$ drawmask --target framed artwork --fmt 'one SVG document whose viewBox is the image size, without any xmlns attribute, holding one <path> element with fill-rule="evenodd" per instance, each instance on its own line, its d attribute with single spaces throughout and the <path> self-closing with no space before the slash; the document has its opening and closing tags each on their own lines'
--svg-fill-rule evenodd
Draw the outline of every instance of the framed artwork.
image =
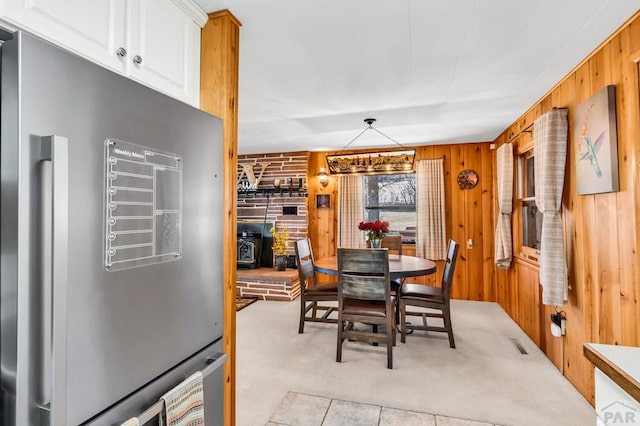
<svg viewBox="0 0 640 426">
<path fill-rule="evenodd" d="M 328 194 L 316 194 L 316 209 L 329 209 L 330 207 L 330 195 Z"/>
<path fill-rule="evenodd" d="M 578 195 L 594 194 L 619 191 L 617 140 L 616 121 L 615 86 L 609 85 L 600 90 L 575 108 L 573 121 L 577 190 Z"/>
</svg>

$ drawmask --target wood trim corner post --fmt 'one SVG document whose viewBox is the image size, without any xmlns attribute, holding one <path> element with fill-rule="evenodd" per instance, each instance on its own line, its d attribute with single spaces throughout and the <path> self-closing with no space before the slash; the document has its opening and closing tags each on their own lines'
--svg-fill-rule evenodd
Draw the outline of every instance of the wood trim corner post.
<svg viewBox="0 0 640 426">
<path fill-rule="evenodd" d="M 241 23 L 227 9 L 209 14 L 209 18 L 201 32 L 201 70 L 200 95 L 201 109 L 223 119 L 223 145 L 220 153 L 224 155 L 224 208 L 226 219 L 223 226 L 224 242 L 224 281 L 223 286 L 224 304 L 223 348 L 228 357 L 224 370 L 224 425 L 231 426 L 236 424 L 236 337 L 235 297 L 236 291 L 236 208 L 237 138 L 238 116 L 237 100 L 238 96 L 239 30 Z"/>
</svg>

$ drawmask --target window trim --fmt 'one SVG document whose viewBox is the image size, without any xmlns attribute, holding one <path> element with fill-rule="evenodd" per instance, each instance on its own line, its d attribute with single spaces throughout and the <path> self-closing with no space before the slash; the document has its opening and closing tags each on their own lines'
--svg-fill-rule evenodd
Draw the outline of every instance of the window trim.
<svg viewBox="0 0 640 426">
<path fill-rule="evenodd" d="M 368 212 L 371 211 L 382 211 L 414 214 L 414 222 L 412 226 L 417 226 L 417 200 L 414 198 L 413 204 L 386 204 L 368 205 L 367 202 L 368 193 L 367 195 L 368 186 L 365 181 L 366 178 L 369 178 L 373 175 L 363 175 L 363 184 L 364 192 L 363 196 L 364 214 L 363 220 L 367 221 L 370 220 Z M 414 189 L 417 187 L 417 183 L 416 174 L 413 172 L 399 172 L 395 173 L 386 173 L 383 175 L 397 175 L 412 176 Z M 406 229 L 394 229 L 394 232 L 406 231 Z M 407 241 L 403 241 L 404 244 L 412 244 Z M 417 190 L 413 197 L 417 196 Z"/>
<path fill-rule="evenodd" d="M 526 162 L 532 157 L 536 157 L 532 146 L 525 150 L 525 151 L 518 153 L 517 164 L 517 178 L 515 184 L 515 192 L 517 196 L 515 202 L 518 207 L 514 213 L 514 245 L 517 249 L 517 258 L 537 266 L 539 265 L 540 250 L 524 245 L 523 237 L 524 233 L 523 212 L 525 202 L 535 201 L 535 196 L 530 196 L 526 197 L 524 193 L 527 183 L 528 174 L 526 172 Z"/>
</svg>

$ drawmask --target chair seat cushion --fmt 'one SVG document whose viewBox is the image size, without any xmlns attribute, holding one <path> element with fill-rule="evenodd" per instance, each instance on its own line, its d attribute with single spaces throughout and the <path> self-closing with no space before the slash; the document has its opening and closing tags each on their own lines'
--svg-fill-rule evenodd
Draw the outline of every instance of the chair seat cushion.
<svg viewBox="0 0 640 426">
<path fill-rule="evenodd" d="M 404 284 L 401 288 L 401 297 L 409 297 L 418 298 L 437 301 L 443 301 L 444 297 L 443 293 L 440 287 L 431 286 L 427 285 L 413 284 Z"/>
<path fill-rule="evenodd" d="M 343 302 L 343 313 L 346 315 L 359 315 L 385 318 L 386 312 L 385 301 L 371 300 L 373 301 L 345 298 Z M 395 297 L 391 297 L 392 306 L 395 302 Z"/>
<path fill-rule="evenodd" d="M 317 282 L 312 286 L 307 287 L 306 294 L 321 294 L 334 292 L 337 293 L 337 288 L 338 284 L 335 280 L 330 282 Z"/>
</svg>

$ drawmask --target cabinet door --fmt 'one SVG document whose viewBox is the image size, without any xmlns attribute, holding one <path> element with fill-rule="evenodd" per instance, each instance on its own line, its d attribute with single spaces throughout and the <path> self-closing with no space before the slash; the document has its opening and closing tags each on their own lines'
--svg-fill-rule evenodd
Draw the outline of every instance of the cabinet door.
<svg viewBox="0 0 640 426">
<path fill-rule="evenodd" d="M 125 17 L 125 0 L 1 0 L 0 5 L 0 13 L 3 19 L 19 28 L 26 30 L 63 47 L 80 55 L 117 71 L 122 72 L 124 68 L 124 58 L 119 57 L 116 52 L 121 47 L 125 47 L 124 33 Z"/>
<path fill-rule="evenodd" d="M 128 75 L 134 79 L 193 105 L 197 106 L 199 97 L 199 73 L 200 27 L 171 0 L 132 0 L 130 4 L 130 31 L 129 36 L 131 51 L 127 67 Z"/>
</svg>

